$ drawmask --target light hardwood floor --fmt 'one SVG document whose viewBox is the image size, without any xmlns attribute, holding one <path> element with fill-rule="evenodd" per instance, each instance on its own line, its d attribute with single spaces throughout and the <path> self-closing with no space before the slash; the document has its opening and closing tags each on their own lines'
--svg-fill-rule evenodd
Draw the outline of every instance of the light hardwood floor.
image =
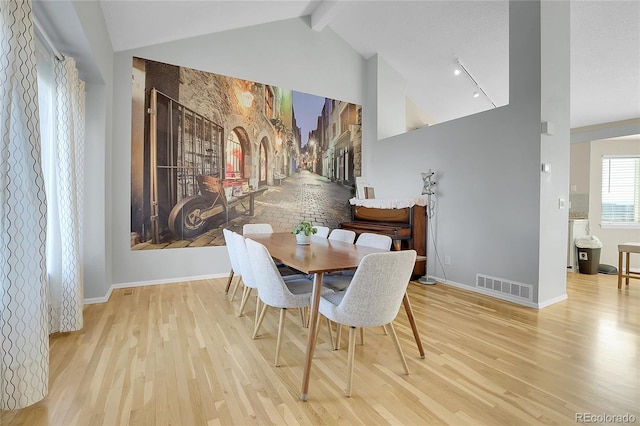
<svg viewBox="0 0 640 426">
<path fill-rule="evenodd" d="M 297 315 L 288 315 L 280 367 L 273 366 L 277 317 L 276 309 L 267 314 L 260 339 L 251 340 L 254 299 L 243 317 L 237 318 L 238 297 L 232 305 L 224 295 L 225 279 L 209 280 L 115 290 L 108 303 L 86 306 L 84 330 L 51 336 L 50 394 L 42 401 L 26 409 L 0 412 L 0 425 L 78 425 L 331 424 L 476 425 L 575 424 L 576 412 L 603 415 L 633 415 L 640 423 L 640 380 L 638 352 L 640 344 L 640 285 L 635 282 L 618 291 L 616 276 L 568 274 L 568 300 L 537 311 L 440 284 L 433 286 L 409 285 L 409 293 L 427 354 L 426 359 L 420 359 L 403 308 L 395 323 L 412 374 L 405 376 L 392 343 L 379 328 L 368 330 L 365 346 L 357 346 L 353 398 L 345 398 L 346 344 L 338 351 L 330 351 L 326 328 L 321 330 L 312 370 L 308 402 L 299 400 L 307 330 L 300 327 Z"/>
</svg>

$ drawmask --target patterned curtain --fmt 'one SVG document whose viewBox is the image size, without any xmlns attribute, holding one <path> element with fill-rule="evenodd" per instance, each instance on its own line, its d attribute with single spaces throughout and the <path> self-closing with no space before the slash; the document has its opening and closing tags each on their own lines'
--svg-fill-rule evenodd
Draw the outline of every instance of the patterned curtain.
<svg viewBox="0 0 640 426">
<path fill-rule="evenodd" d="M 2 0 L 0 4 L 0 409 L 18 409 L 32 404 L 42 399 L 47 394 L 49 353 L 47 314 L 46 268 L 45 264 L 46 206 L 43 177 L 41 170 L 36 67 L 31 4 L 30 0 Z"/>
<path fill-rule="evenodd" d="M 53 120 L 53 142 L 48 157 L 47 197 L 49 201 L 47 262 L 49 274 L 50 305 L 49 318 L 50 332 L 67 332 L 79 330 L 83 325 L 83 277 L 81 249 L 82 235 L 84 146 L 85 98 L 84 82 L 79 79 L 75 61 L 68 57 L 60 61 L 54 59 Z"/>
</svg>

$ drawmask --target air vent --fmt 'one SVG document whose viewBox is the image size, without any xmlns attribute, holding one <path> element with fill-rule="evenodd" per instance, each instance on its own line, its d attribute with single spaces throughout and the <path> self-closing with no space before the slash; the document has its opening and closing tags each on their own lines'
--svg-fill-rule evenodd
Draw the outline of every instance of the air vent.
<svg viewBox="0 0 640 426">
<path fill-rule="evenodd" d="M 533 289 L 531 285 L 500 278 L 480 274 L 476 274 L 476 287 L 484 290 L 483 293 L 489 294 L 493 294 L 499 297 L 514 300 L 522 300 L 533 301 Z"/>
</svg>

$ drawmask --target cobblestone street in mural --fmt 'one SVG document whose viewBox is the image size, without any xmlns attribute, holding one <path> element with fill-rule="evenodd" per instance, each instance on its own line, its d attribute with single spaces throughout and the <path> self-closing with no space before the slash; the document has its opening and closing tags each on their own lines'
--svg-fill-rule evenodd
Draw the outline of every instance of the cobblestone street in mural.
<svg viewBox="0 0 640 426">
<path fill-rule="evenodd" d="M 350 220 L 350 208 L 347 200 L 353 195 L 350 187 L 335 183 L 326 178 L 306 170 L 302 170 L 283 180 L 281 185 L 270 186 L 266 192 L 255 199 L 255 213 L 253 217 L 242 213 L 242 208 L 231 217 L 228 224 L 223 221 L 196 238 L 189 240 L 168 241 L 158 244 L 153 244 L 149 242 L 139 244 L 133 249 L 147 249 L 212 246 L 225 244 L 222 229 L 225 227 L 242 234 L 242 226 L 247 223 L 270 223 L 273 227 L 275 232 L 288 232 L 298 223 L 302 220 L 309 220 L 315 225 L 327 226 L 332 229 L 338 227 L 338 223 Z"/>
</svg>

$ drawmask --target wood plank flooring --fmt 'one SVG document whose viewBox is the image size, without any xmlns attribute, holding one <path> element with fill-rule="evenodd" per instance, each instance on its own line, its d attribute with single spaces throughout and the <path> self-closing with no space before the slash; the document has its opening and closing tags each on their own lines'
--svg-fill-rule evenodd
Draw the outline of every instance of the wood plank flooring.
<svg viewBox="0 0 640 426">
<path fill-rule="evenodd" d="M 632 415 L 640 423 L 640 379 L 638 354 L 640 345 L 640 285 L 633 283 L 619 292 L 615 276 L 568 273 L 568 300 L 538 311 L 439 284 L 432 287 L 411 283 L 409 293 L 427 355 L 421 360 L 402 307 L 395 324 L 411 373 L 405 376 L 390 337 L 377 328 L 367 331 L 365 346 L 357 345 L 353 397 L 345 397 L 346 363 L 346 340 L 339 351 L 330 350 L 326 325 L 322 324 L 314 361 L 308 402 L 299 400 L 307 330 L 300 327 L 298 315 L 288 314 L 280 367 L 273 367 L 277 321 L 276 309 L 267 314 L 259 339 L 251 340 L 255 298 L 250 301 L 243 317 L 236 317 L 240 298 L 231 303 L 224 295 L 226 279 L 208 280 L 115 290 L 108 303 L 85 306 L 85 328 L 80 332 L 58 334 L 51 337 L 49 393 L 45 400 L 21 410 L 0 412 L 0 425 L 200 425 L 301 424 L 503 425 L 574 424 L 577 412 L 598 415 Z"/>
</svg>

